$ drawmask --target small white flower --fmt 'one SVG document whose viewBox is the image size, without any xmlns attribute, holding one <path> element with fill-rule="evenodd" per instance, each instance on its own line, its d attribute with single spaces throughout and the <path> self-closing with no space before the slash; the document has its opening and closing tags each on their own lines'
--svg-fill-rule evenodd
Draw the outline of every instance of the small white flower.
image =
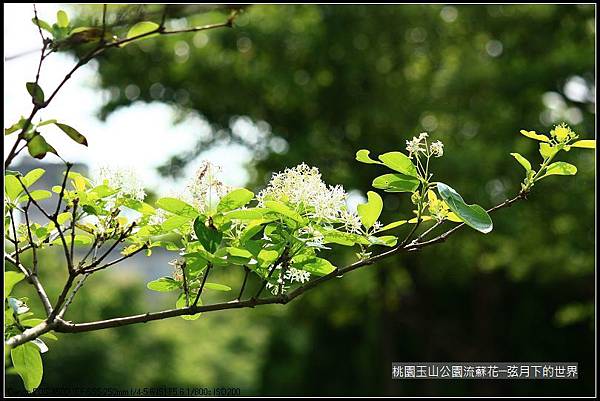
<svg viewBox="0 0 600 401">
<path fill-rule="evenodd" d="M 444 146 L 442 142 L 440 141 L 436 141 L 432 143 L 430 147 L 431 152 L 435 157 L 439 157 L 443 156 L 444 149 L 443 148 Z"/>
<path fill-rule="evenodd" d="M 8 303 L 9 305 L 13 310 L 16 314 L 22 314 L 27 312 L 30 310 L 28 306 L 22 301 L 18 299 L 10 297 L 8 299 Z"/>
<path fill-rule="evenodd" d="M 373 226 L 373 231 L 377 232 L 378 231 L 383 227 L 383 225 L 380 221 L 376 221 L 373 225 L 372 228 Z"/>
</svg>

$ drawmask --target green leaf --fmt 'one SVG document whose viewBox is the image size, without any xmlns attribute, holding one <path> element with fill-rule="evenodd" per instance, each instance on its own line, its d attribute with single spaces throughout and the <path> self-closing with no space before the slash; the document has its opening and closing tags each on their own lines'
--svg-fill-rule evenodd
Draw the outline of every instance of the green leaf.
<svg viewBox="0 0 600 401">
<path fill-rule="evenodd" d="M 407 220 L 398 220 L 400 221 L 393 222 L 386 225 L 382 227 L 379 231 L 379 232 L 389 230 L 403 225 L 407 223 Z"/>
<path fill-rule="evenodd" d="M 230 192 L 222 198 L 217 206 L 217 212 L 221 213 L 237 209 L 244 206 L 253 199 L 254 193 L 244 188 L 240 188 Z"/>
<path fill-rule="evenodd" d="M 577 173 L 577 169 L 574 165 L 564 162 L 554 162 L 547 167 L 544 175 L 539 179 L 552 175 L 574 175 Z"/>
<path fill-rule="evenodd" d="M 245 249 L 234 247 L 228 247 L 226 248 L 228 255 L 227 260 L 233 264 L 242 265 L 249 263 L 252 258 L 253 258 L 253 254 L 249 251 Z"/>
<path fill-rule="evenodd" d="M 43 368 L 42 359 L 38 347 L 30 342 L 26 343 L 11 349 L 11 357 L 14 368 L 22 379 L 26 390 L 31 393 L 40 385 L 43 375 Z"/>
<path fill-rule="evenodd" d="M 22 178 L 23 184 L 27 187 L 29 187 L 35 183 L 40 177 L 44 175 L 45 171 L 45 170 L 41 168 L 37 168 L 30 171 Z"/>
<path fill-rule="evenodd" d="M 52 34 L 53 32 L 51 25 L 45 21 L 40 19 L 32 18 L 31 20 L 34 24 L 34 25 L 38 26 L 42 29 L 43 29 Z"/>
<path fill-rule="evenodd" d="M 186 296 L 184 292 L 182 292 L 179 296 L 177 300 L 175 305 L 177 309 L 185 308 L 186 306 Z M 198 319 L 201 315 L 201 313 L 195 313 L 197 314 L 189 315 L 182 315 L 181 317 L 185 320 L 194 320 Z M 195 298 L 195 294 L 194 293 L 190 293 L 189 298 L 189 302 L 191 303 L 193 302 Z M 197 305 L 202 305 L 202 303 L 200 299 L 199 298 Z"/>
<path fill-rule="evenodd" d="M 357 243 L 367 245 L 370 243 L 362 236 L 357 234 L 344 232 L 333 229 L 319 229 L 323 235 L 323 244 L 333 243 L 345 246 L 351 246 Z"/>
<path fill-rule="evenodd" d="M 393 236 L 382 236 L 380 237 L 370 236 L 369 239 L 372 245 L 381 245 L 391 247 L 395 246 L 397 242 L 397 237 Z"/>
<path fill-rule="evenodd" d="M 15 123 L 11 126 L 10 127 L 5 129 L 5 136 L 8 135 L 9 135 L 23 128 L 24 125 L 26 121 L 22 116 L 19 121 Z"/>
<path fill-rule="evenodd" d="M 571 147 L 582 148 L 595 149 L 596 141 L 594 140 L 579 140 L 570 145 Z"/>
<path fill-rule="evenodd" d="M 401 174 L 385 174 L 374 179 L 371 185 L 375 188 L 385 190 L 385 192 L 414 192 L 418 187 L 420 183 L 418 179 L 414 178 Z"/>
<path fill-rule="evenodd" d="M 305 219 L 298 213 L 283 203 L 278 201 L 266 201 L 264 203 L 267 208 L 273 211 L 289 218 L 297 222 L 301 225 L 306 225 Z"/>
<path fill-rule="evenodd" d="M 491 219 L 487 212 L 479 205 L 467 205 L 459 194 L 452 187 L 440 182 L 437 185 L 438 192 L 442 198 L 447 204 L 450 210 L 463 220 L 469 226 L 483 233 L 487 233 L 491 231 L 493 227 L 493 224 Z"/>
<path fill-rule="evenodd" d="M 57 13 L 57 23 L 58 27 L 63 28 L 64 28 L 68 27 L 69 23 L 69 18 L 66 12 L 62 10 L 59 10 Z"/>
<path fill-rule="evenodd" d="M 164 221 L 161 225 L 162 230 L 166 231 L 170 231 L 178 228 L 191 221 L 193 219 L 191 218 L 186 216 L 182 216 L 174 215 L 175 216 L 171 216 Z"/>
<path fill-rule="evenodd" d="M 263 217 L 268 210 L 265 208 L 251 208 L 247 209 L 234 210 L 226 213 L 224 213 L 222 221 L 227 222 L 233 220 L 254 220 L 259 219 Z"/>
<path fill-rule="evenodd" d="M 169 277 L 162 277 L 147 283 L 147 288 L 154 291 L 163 292 L 168 292 L 179 289 L 183 285 L 179 282 Z"/>
<path fill-rule="evenodd" d="M 293 267 L 307 271 L 316 276 L 322 276 L 328 274 L 332 272 L 336 269 L 330 262 L 324 259 L 308 255 L 301 254 L 296 256 L 292 258 Z"/>
<path fill-rule="evenodd" d="M 529 161 L 528 160 L 518 153 L 510 153 L 526 170 L 527 172 L 531 171 L 531 165 Z"/>
<path fill-rule="evenodd" d="M 56 119 L 49 119 L 51 120 L 46 120 L 39 123 L 35 125 L 38 127 L 44 126 L 46 125 L 58 123 Z"/>
<path fill-rule="evenodd" d="M 156 211 L 154 207 L 142 201 L 136 199 L 126 198 L 123 203 L 126 207 L 141 213 L 146 216 L 155 214 Z M 109 196 L 119 191 L 114 190 L 106 190 L 104 188 L 98 191 L 98 195 L 101 197 Z M 95 191 L 104 186 L 98 186 L 91 191 Z"/>
<path fill-rule="evenodd" d="M 185 202 L 175 198 L 166 197 L 159 199 L 156 203 L 157 207 L 175 214 L 188 217 L 195 218 L 199 215 L 198 211 L 193 207 Z"/>
<path fill-rule="evenodd" d="M 51 153 L 57 154 L 56 150 L 50 145 L 46 141 L 42 135 L 37 132 L 29 139 L 27 144 L 28 150 L 31 156 L 38 159 L 43 159 L 49 151 Z"/>
<path fill-rule="evenodd" d="M 10 295 L 14 286 L 25 278 L 25 276 L 23 273 L 14 271 L 5 271 L 4 274 L 5 283 L 4 284 L 4 296 L 7 297 Z"/>
<path fill-rule="evenodd" d="M 363 163 L 370 164 L 382 164 L 381 162 L 374 160 L 369 157 L 370 151 L 368 150 L 362 149 L 356 152 L 356 160 Z"/>
<path fill-rule="evenodd" d="M 18 202 L 22 202 L 27 200 L 27 199 L 31 197 L 34 201 L 39 201 L 50 198 L 53 194 L 49 191 L 45 190 L 36 190 L 32 191 L 29 191 L 29 196 L 26 192 L 19 197 Z"/>
<path fill-rule="evenodd" d="M 208 227 L 202 219 L 199 217 L 195 219 L 193 226 L 194 231 L 199 241 L 203 245 L 204 249 L 211 253 L 215 252 L 220 244 L 222 239 L 222 233 L 217 230 L 218 229 L 212 227 Z"/>
<path fill-rule="evenodd" d="M 538 134 L 534 131 L 531 131 L 521 130 L 520 133 L 525 136 L 536 140 L 546 142 L 550 142 L 549 138 L 546 135 Z"/>
<path fill-rule="evenodd" d="M 93 241 L 93 237 L 89 235 L 85 234 L 76 234 L 74 238 L 74 244 L 79 246 L 82 245 L 88 245 L 92 243 Z M 62 242 L 61 238 L 57 238 L 51 243 L 54 245 L 61 245 L 62 247 Z M 64 237 L 66 244 L 70 245 L 71 241 L 71 236 L 69 235 L 65 235 Z"/>
<path fill-rule="evenodd" d="M 131 27 L 127 34 L 126 38 L 128 39 L 136 37 L 147 34 L 147 35 L 135 40 L 146 39 L 158 35 L 158 33 L 148 34 L 150 32 L 156 31 L 159 27 L 158 23 L 147 21 L 138 22 L 138 23 Z M 123 44 L 124 46 L 130 42 Z"/>
<path fill-rule="evenodd" d="M 554 156 L 559 150 L 557 147 L 549 145 L 548 143 L 540 143 L 540 146 L 539 151 L 543 158 L 549 158 Z"/>
<path fill-rule="evenodd" d="M 257 256 L 257 259 L 259 263 L 259 266 L 264 267 L 268 266 L 275 262 L 278 258 L 280 253 L 276 250 L 265 249 L 261 249 Z"/>
<path fill-rule="evenodd" d="M 375 192 L 369 190 L 367 194 L 368 199 L 368 203 L 357 205 L 357 211 L 359 216 L 362 223 L 367 229 L 371 228 L 378 219 L 382 211 L 383 207 L 383 202 L 381 196 Z"/>
<path fill-rule="evenodd" d="M 37 318 L 32 318 L 28 319 L 22 320 L 21 321 L 20 323 L 25 327 L 33 327 L 43 322 L 44 320 L 45 319 Z"/>
<path fill-rule="evenodd" d="M 379 156 L 379 158 L 383 163 L 383 164 L 392 169 L 405 175 L 415 177 L 419 177 L 416 168 L 410 158 L 401 152 L 395 151 L 397 152 L 391 152 L 385 153 Z"/>
<path fill-rule="evenodd" d="M 23 192 L 23 188 L 17 177 L 13 175 L 5 175 L 5 193 L 7 197 L 12 200 L 16 200 L 20 193 Z"/>
<path fill-rule="evenodd" d="M 231 287 L 230 287 L 226 285 L 214 283 L 206 282 L 204 287 L 211 290 L 220 291 L 224 292 L 231 291 Z"/>
<path fill-rule="evenodd" d="M 26 86 L 28 92 L 32 98 L 34 103 L 39 104 L 43 103 L 44 101 L 45 96 L 43 91 L 39 85 L 37 83 L 33 82 L 28 82 L 27 81 Z"/>
<path fill-rule="evenodd" d="M 85 136 L 81 134 L 75 129 L 68 125 L 61 123 L 55 123 L 55 125 L 61 129 L 64 132 L 74 141 L 85 146 L 88 146 L 87 140 Z"/>
</svg>

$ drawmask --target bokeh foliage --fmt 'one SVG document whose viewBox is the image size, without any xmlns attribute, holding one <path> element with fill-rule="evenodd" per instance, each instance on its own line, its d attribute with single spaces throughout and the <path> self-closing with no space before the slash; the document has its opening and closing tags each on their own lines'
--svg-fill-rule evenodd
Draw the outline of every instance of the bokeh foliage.
<svg viewBox="0 0 600 401">
<path fill-rule="evenodd" d="M 436 178 L 449 181 L 467 198 L 489 207 L 518 192 L 522 171 L 508 152 L 515 151 L 537 161 L 537 144 L 517 134 L 522 127 L 548 133 L 553 123 L 565 120 L 585 139 L 594 137 L 594 7 L 590 5 L 390 6 L 255 6 L 245 8 L 234 29 L 147 40 L 104 55 L 98 60 L 99 85 L 113 94 L 101 110 L 101 118 L 136 101 L 169 103 L 185 113 L 199 113 L 213 126 L 213 135 L 185 154 L 175 156 L 161 169 L 165 174 L 178 175 L 182 167 L 212 145 L 237 141 L 257 150 L 251 168 L 254 185 L 264 185 L 271 173 L 304 161 L 320 168 L 326 181 L 365 193 L 379 170 L 360 167 L 354 159 L 355 150 L 366 147 L 376 154 L 404 148 L 405 140 L 424 130 L 444 142 L 446 151 Z M 328 284 L 283 308 L 226 312 L 187 323 L 180 319 L 71 337 L 48 354 L 45 385 L 94 383 L 98 386 L 221 385 L 242 388 L 242 394 L 297 395 L 527 395 L 592 394 L 594 378 L 594 339 L 592 306 L 594 291 L 594 153 L 572 152 L 564 157 L 580 167 L 576 177 L 539 183 L 527 201 L 493 215 L 495 230 L 484 237 L 466 229 L 445 243 L 413 255 L 402 255 Z M 391 361 L 578 361 L 581 372 L 578 382 L 393 382 L 389 377 Z M 141 281 L 134 285 L 116 273 L 110 276 L 119 285 L 97 294 L 89 287 L 82 313 L 91 318 L 147 308 Z M 183 23 L 178 12 L 185 13 L 188 25 L 219 21 L 227 15 L 221 11 L 189 15 L 186 8 L 173 8 L 170 23 Z M 385 194 L 383 221 L 402 218 L 396 210 L 411 210 L 406 195 Z M 232 128 L 239 117 L 251 120 L 264 135 L 248 139 Z M 575 80 L 588 89 L 585 96 L 574 96 L 567 88 Z M 99 8 L 85 8 L 81 13 L 98 18 Z M 165 140 L 178 140 L 165 132 Z M 339 254 L 340 262 L 352 256 Z"/>
</svg>

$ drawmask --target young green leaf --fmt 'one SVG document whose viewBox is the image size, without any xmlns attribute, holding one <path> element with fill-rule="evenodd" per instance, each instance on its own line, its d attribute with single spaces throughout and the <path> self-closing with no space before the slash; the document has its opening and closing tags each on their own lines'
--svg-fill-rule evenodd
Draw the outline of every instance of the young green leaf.
<svg viewBox="0 0 600 401">
<path fill-rule="evenodd" d="M 463 220 L 469 226 L 483 233 L 489 233 L 493 228 L 493 223 L 488 213 L 479 205 L 467 205 L 459 194 L 452 187 L 440 182 L 437 185 L 438 192 L 442 198 L 447 204 L 450 210 Z"/>
<path fill-rule="evenodd" d="M 134 37 L 142 36 L 137 40 L 146 39 L 158 35 L 158 33 L 154 33 L 150 34 L 150 32 L 156 31 L 159 27 L 157 23 L 149 21 L 143 21 L 139 22 L 130 28 L 126 36 L 127 39 L 136 38 Z M 123 44 L 124 46 L 130 42 Z"/>
<path fill-rule="evenodd" d="M 244 206 L 253 199 L 254 193 L 244 188 L 240 188 L 230 192 L 222 198 L 217 206 L 217 212 L 221 213 L 230 211 Z"/>
<path fill-rule="evenodd" d="M 382 211 L 383 207 L 383 202 L 381 196 L 375 192 L 369 190 L 367 194 L 368 202 L 357 206 L 357 211 L 359 216 L 362 223 L 367 229 L 371 228 L 378 219 Z"/>
<path fill-rule="evenodd" d="M 11 349 L 11 360 L 16 371 L 22 379 L 25 387 L 28 392 L 32 392 L 39 387 L 43 376 L 43 366 L 39 348 L 31 342 L 26 343 Z"/>
<path fill-rule="evenodd" d="M 162 277 L 147 283 L 147 288 L 154 291 L 163 292 L 168 292 L 173 291 L 179 289 L 183 285 L 179 282 L 169 277 Z"/>
<path fill-rule="evenodd" d="M 385 153 L 379 156 L 379 158 L 383 163 L 383 164 L 392 169 L 405 175 L 413 177 L 419 177 L 416 168 L 410 158 L 401 152 L 395 151 L 397 152 L 391 152 Z"/>
<path fill-rule="evenodd" d="M 66 12 L 62 10 L 58 10 L 60 11 L 57 11 L 57 26 L 61 28 L 65 28 L 68 27 L 69 23 L 69 18 Z"/>
<path fill-rule="evenodd" d="M 385 174 L 374 179 L 371 185 L 375 188 L 384 190 L 386 192 L 414 192 L 418 188 L 419 184 L 419 180 L 402 174 Z"/>
<path fill-rule="evenodd" d="M 531 165 L 529 161 L 528 160 L 518 153 L 510 153 L 526 170 L 527 172 L 531 171 Z"/>
</svg>

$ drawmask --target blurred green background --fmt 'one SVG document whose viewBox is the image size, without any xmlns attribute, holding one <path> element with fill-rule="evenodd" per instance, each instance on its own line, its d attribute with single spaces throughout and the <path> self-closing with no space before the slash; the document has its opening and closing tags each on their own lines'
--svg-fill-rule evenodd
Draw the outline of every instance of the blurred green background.
<svg viewBox="0 0 600 401">
<path fill-rule="evenodd" d="M 537 163 L 537 143 L 518 134 L 520 129 L 548 132 L 553 124 L 566 120 L 582 138 L 595 138 L 595 9 L 593 5 L 493 5 L 487 6 L 399 5 L 393 6 L 257 5 L 244 8 L 233 29 L 156 38 L 105 53 L 98 61 L 99 87 L 112 92 L 99 114 L 103 117 L 135 102 L 162 102 L 175 106 L 182 115 L 198 114 L 211 124 L 213 134 L 160 168 L 163 175 L 176 177 L 187 163 L 214 144 L 240 143 L 253 150 L 248 188 L 260 189 L 273 172 L 303 162 L 319 167 L 326 182 L 365 193 L 382 170 L 354 162 L 354 153 L 364 147 L 376 153 L 404 149 L 405 140 L 425 130 L 445 144 L 445 156 L 434 161 L 436 177 L 452 185 L 469 201 L 489 207 L 518 192 L 523 170 L 508 153 L 517 151 Z M 45 387 L 240 387 L 242 395 L 383 395 L 492 396 L 592 395 L 594 391 L 595 151 L 575 150 L 561 156 L 580 168 L 575 177 L 554 177 L 537 184 L 528 200 L 493 214 L 494 231 L 486 236 L 465 228 L 448 241 L 415 254 L 397 256 L 324 285 L 287 305 L 207 314 L 193 322 L 176 319 L 76 335 L 62 335 L 45 356 Z M 391 381 L 392 361 L 531 361 L 579 361 L 580 377 L 578 381 Z M 68 318 L 83 321 L 170 307 L 175 300 L 146 291 L 144 278 L 128 271 L 126 264 L 116 271 L 94 277 L 81 293 Z M 198 6 L 170 6 L 167 12 L 174 27 L 222 21 L 229 11 Z M 160 20 L 161 6 L 120 6 L 114 29 L 119 34 L 119 21 Z M 407 217 L 410 210 L 408 195 L 385 194 L 383 221 Z M 59 256 L 48 255 L 45 276 L 56 294 L 63 279 Z M 82 20 L 98 21 L 101 6 L 72 6 Z M 254 125 L 261 135 L 248 138 L 235 131 L 239 121 Z M 354 255 L 335 251 L 330 258 L 341 265 Z M 20 387 L 18 376 L 7 377 L 7 392 Z M 242 272 L 223 272 L 225 282 L 236 283 Z M 164 141 L 178 141 L 166 132 Z M 22 285 L 16 289 L 24 294 L 29 289 Z"/>
</svg>

